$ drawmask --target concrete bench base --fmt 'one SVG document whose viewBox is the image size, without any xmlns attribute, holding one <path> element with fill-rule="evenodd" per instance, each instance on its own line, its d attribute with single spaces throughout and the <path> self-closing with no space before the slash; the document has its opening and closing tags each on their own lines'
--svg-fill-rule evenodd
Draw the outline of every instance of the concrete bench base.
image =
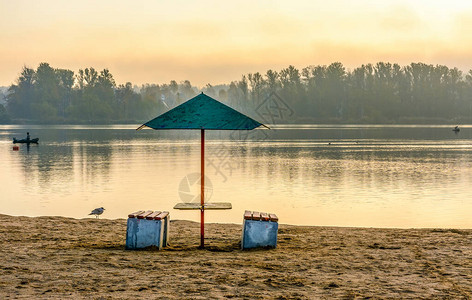
<svg viewBox="0 0 472 300">
<path fill-rule="evenodd" d="M 156 246 L 159 250 L 168 245 L 168 239 L 169 217 L 168 215 L 164 218 L 159 220 L 151 219 L 128 218 L 127 224 L 126 245 L 126 249 L 131 250 L 136 249 L 140 249 L 152 246 Z"/>
<path fill-rule="evenodd" d="M 260 247 L 270 247 L 275 248 L 277 244 L 278 222 L 259 220 L 254 220 L 244 219 L 242 239 L 241 245 L 242 249 L 248 249 Z"/>
</svg>

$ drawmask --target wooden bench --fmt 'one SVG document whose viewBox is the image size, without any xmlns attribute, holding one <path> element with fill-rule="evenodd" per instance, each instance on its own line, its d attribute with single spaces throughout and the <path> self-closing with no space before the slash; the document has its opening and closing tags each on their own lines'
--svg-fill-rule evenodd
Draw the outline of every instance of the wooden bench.
<svg viewBox="0 0 472 300">
<path fill-rule="evenodd" d="M 245 211 L 244 218 L 246 220 L 258 220 L 267 221 L 278 222 L 278 218 L 275 214 L 271 213 L 262 213 L 254 211 L 255 212 L 249 211 Z"/>
<path fill-rule="evenodd" d="M 243 249 L 247 249 L 261 247 L 275 248 L 277 244 L 278 222 L 278 218 L 275 214 L 271 213 L 263 213 L 255 211 L 248 211 L 246 210 L 243 217 L 243 227 L 241 247 Z"/>
<path fill-rule="evenodd" d="M 169 212 L 165 211 L 155 211 L 149 210 L 145 211 L 142 210 L 135 212 L 128 215 L 126 241 L 126 249 L 139 249 L 154 246 L 160 249 L 168 245 L 168 233 L 170 218 Z"/>
</svg>

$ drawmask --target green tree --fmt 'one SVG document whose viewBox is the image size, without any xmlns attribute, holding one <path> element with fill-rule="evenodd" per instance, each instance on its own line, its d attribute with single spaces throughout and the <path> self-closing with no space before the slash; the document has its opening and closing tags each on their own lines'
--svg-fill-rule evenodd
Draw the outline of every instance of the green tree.
<svg viewBox="0 0 472 300">
<path fill-rule="evenodd" d="M 34 119 L 37 119 L 41 122 L 52 122 L 57 121 L 58 113 L 58 109 L 62 103 L 60 92 L 60 83 L 55 71 L 48 63 L 41 63 L 38 67 L 35 74 L 35 82 L 34 84 L 35 96 L 31 105 L 32 113 Z"/>
<path fill-rule="evenodd" d="M 167 104 L 161 100 L 161 90 L 159 86 L 154 84 L 151 85 L 147 84 L 148 85 L 143 85 L 140 91 L 141 99 L 143 103 L 143 110 L 140 115 L 142 119 L 149 119 L 154 117 L 168 110 L 169 108 Z"/>
<path fill-rule="evenodd" d="M 276 92 L 280 87 L 279 75 L 278 72 L 274 71 L 269 69 L 266 73 L 265 75 L 266 79 L 266 83 L 267 89 L 268 89 L 267 94 L 270 94 L 272 92 Z"/>
<path fill-rule="evenodd" d="M 74 79 L 74 72 L 70 70 L 64 69 L 56 69 L 55 73 L 59 80 L 60 90 L 59 90 L 61 102 L 59 110 L 60 115 L 64 121 L 66 117 L 66 112 L 67 108 L 71 105 L 73 91 Z"/>
<path fill-rule="evenodd" d="M 252 100 L 254 106 L 257 106 L 263 99 L 262 100 L 263 94 L 263 90 L 266 83 L 262 75 L 258 72 L 257 72 L 253 74 L 249 73 L 247 77 L 249 82 L 250 88 L 250 93 Z"/>
<path fill-rule="evenodd" d="M 11 119 L 6 109 L 3 104 L 0 104 L 0 123 L 3 124 L 10 123 L 11 121 Z"/>
<path fill-rule="evenodd" d="M 115 93 L 118 104 L 119 109 L 118 113 L 119 119 L 130 120 L 137 115 L 135 107 L 138 105 L 138 101 L 140 97 L 134 91 L 130 82 L 128 82 L 124 85 L 119 85 Z"/>
<path fill-rule="evenodd" d="M 10 86 L 6 100 L 7 100 L 7 109 L 11 114 L 15 118 L 22 118 L 29 119 L 32 117 L 31 110 L 31 105 L 33 101 L 34 97 L 34 85 L 35 71 L 32 69 L 25 66 L 22 70 L 21 74 L 17 80 L 17 84 L 14 84 Z"/>
</svg>

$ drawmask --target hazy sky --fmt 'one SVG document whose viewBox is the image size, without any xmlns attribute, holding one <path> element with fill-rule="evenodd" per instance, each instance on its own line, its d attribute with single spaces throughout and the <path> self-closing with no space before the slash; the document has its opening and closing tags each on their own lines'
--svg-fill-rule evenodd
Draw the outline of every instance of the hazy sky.
<svg viewBox="0 0 472 300">
<path fill-rule="evenodd" d="M 299 68 L 339 61 L 350 69 L 365 63 L 381 61 L 397 62 L 403 65 L 417 61 L 458 67 L 464 71 L 472 69 L 472 1 L 468 0 L 393 0 L 383 1 L 349 0 L 231 1 L 179 1 L 65 0 L 22 1 L 0 0 L 0 85 L 9 85 L 15 81 L 24 65 L 35 69 L 40 62 L 47 62 L 57 68 L 78 69 L 92 66 L 98 69 L 109 68 L 117 83 L 166 83 L 173 79 L 180 81 L 187 79 L 196 85 L 227 83 L 249 72 L 264 72 L 269 68 L 279 70 L 291 64 Z"/>
</svg>

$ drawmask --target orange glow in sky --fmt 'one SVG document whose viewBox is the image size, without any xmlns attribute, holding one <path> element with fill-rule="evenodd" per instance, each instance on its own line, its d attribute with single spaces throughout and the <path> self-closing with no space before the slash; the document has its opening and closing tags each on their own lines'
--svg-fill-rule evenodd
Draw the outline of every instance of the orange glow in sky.
<svg viewBox="0 0 472 300">
<path fill-rule="evenodd" d="M 189 80 L 195 85 L 228 83 L 249 72 L 264 72 L 269 69 L 279 70 L 290 65 L 300 68 L 310 65 L 322 65 L 340 61 L 349 69 L 368 63 L 382 61 L 395 62 L 403 65 L 418 61 L 434 64 L 441 64 L 467 71 L 472 68 L 472 2 L 455 0 L 442 1 L 436 0 L 398 0 L 376 1 L 359 0 L 305 1 L 298 0 L 286 1 L 234 1 L 230 4 L 223 1 L 166 1 L 144 0 L 130 1 L 116 0 L 93 1 L 89 0 L 75 1 L 50 0 L 36 1 L 15 0 L 0 0 L 0 85 L 6 86 L 14 83 L 24 65 L 35 69 L 41 62 L 47 62 L 56 68 L 67 68 L 76 72 L 80 68 L 93 67 L 97 69 L 109 68 L 117 83 L 131 82 L 137 84 Z"/>
</svg>

